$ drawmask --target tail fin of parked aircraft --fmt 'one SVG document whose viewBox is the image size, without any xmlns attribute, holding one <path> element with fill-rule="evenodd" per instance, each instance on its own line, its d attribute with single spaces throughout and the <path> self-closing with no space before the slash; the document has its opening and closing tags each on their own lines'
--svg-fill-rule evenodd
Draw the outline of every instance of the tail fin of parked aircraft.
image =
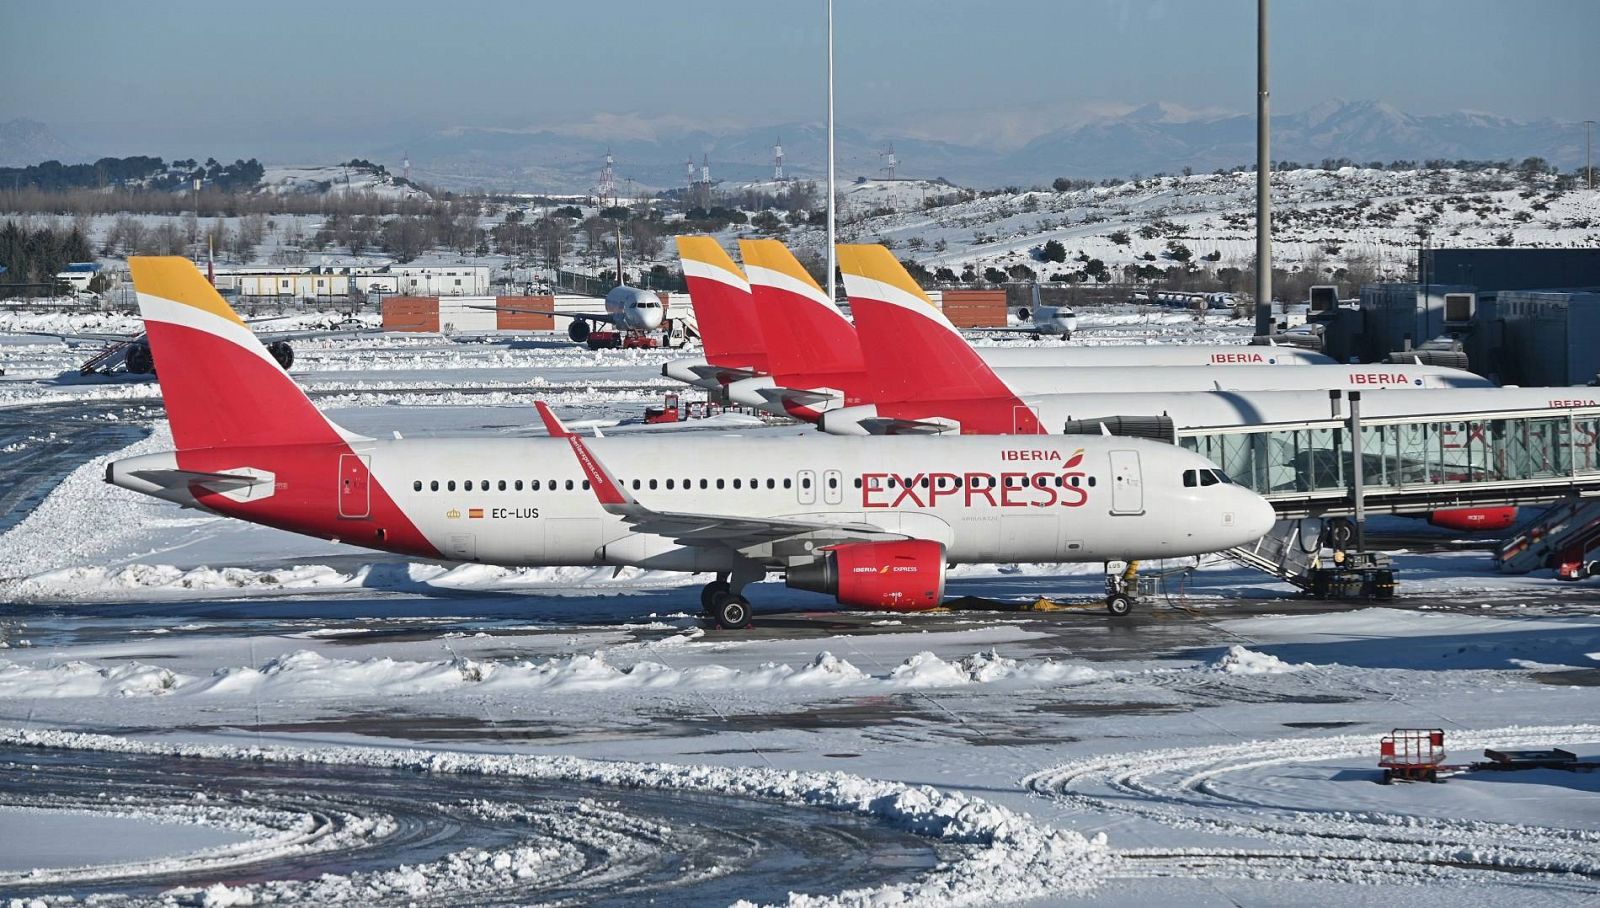
<svg viewBox="0 0 1600 908">
<path fill-rule="evenodd" d="M 740 248 L 756 311 L 768 343 L 769 373 L 780 380 L 783 375 L 858 373 L 864 368 L 855 328 L 789 250 L 778 240 L 740 240 Z"/>
<path fill-rule="evenodd" d="M 751 298 L 751 288 L 745 276 L 715 239 L 708 236 L 678 236 L 676 240 L 707 362 L 715 366 L 766 371 L 767 349 Z"/>
<path fill-rule="evenodd" d="M 837 253 L 856 324 L 868 380 L 876 401 L 956 400 L 987 398 L 1014 401 L 1017 395 L 1003 382 L 924 293 L 888 249 L 880 245 L 840 245 Z"/>
<path fill-rule="evenodd" d="M 176 446 L 179 450 L 239 446 L 330 443 L 358 438 L 327 420 L 193 264 L 183 257 L 132 257 L 130 269 Z"/>
</svg>

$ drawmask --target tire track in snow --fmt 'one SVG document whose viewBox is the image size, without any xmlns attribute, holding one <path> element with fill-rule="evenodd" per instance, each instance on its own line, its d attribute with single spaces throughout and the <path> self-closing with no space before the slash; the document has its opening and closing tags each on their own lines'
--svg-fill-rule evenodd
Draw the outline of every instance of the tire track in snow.
<svg viewBox="0 0 1600 908">
<path fill-rule="evenodd" d="M 1200 878 L 1317 879 L 1363 882 L 1420 881 L 1471 873 L 1492 881 L 1600 895 L 1600 830 L 1373 811 L 1308 810 L 1239 793 L 1224 783 L 1229 775 L 1375 755 L 1371 734 L 1315 738 L 1294 738 L 1112 755 L 1046 770 L 1024 779 L 1028 789 L 1078 810 L 1135 816 L 1174 828 L 1225 836 L 1262 838 L 1282 845 L 1274 849 L 1162 848 L 1116 849 L 1132 876 L 1171 876 Z M 1452 746 L 1459 749 L 1569 745 L 1600 740 L 1600 725 L 1501 728 L 1452 732 Z"/>
</svg>

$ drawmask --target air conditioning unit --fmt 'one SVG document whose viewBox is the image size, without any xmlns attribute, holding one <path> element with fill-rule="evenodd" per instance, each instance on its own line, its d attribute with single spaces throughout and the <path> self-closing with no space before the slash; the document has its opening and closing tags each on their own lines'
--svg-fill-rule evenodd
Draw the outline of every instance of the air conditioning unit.
<svg viewBox="0 0 1600 908">
<path fill-rule="evenodd" d="M 1339 305 L 1338 289 L 1336 285 L 1316 285 L 1309 288 L 1309 312 L 1313 314 L 1331 311 Z"/>
<path fill-rule="evenodd" d="M 1444 298 L 1444 325 L 1448 327 L 1459 327 L 1471 325 L 1475 319 L 1476 293 L 1445 293 Z"/>
</svg>

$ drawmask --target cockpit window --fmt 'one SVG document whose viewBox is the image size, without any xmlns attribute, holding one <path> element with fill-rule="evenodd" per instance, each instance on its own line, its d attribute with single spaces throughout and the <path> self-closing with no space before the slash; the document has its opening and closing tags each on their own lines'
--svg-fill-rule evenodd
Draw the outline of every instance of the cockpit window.
<svg viewBox="0 0 1600 908">
<path fill-rule="evenodd" d="M 1220 470 L 1208 469 L 1190 469 L 1183 472 L 1183 486 L 1188 487 L 1210 486 L 1220 484 L 1232 484 L 1232 480 Z"/>
</svg>

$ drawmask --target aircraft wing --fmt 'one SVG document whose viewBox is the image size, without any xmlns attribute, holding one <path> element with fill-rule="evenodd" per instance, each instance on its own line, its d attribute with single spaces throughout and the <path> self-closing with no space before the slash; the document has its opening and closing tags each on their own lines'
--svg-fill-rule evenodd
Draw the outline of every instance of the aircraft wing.
<svg viewBox="0 0 1600 908">
<path fill-rule="evenodd" d="M 867 523 L 838 523 L 790 518 L 756 518 L 725 515 L 659 511 L 640 505 L 593 455 L 581 438 L 567 429 L 541 400 L 536 406 L 550 435 L 567 439 L 603 508 L 620 517 L 638 532 L 667 537 L 682 545 L 722 545 L 736 550 L 801 535 L 821 534 L 826 545 L 854 541 L 906 539 L 911 537 Z"/>
<path fill-rule="evenodd" d="M 609 315 L 585 313 L 561 312 L 550 310 L 541 310 L 516 307 L 508 307 L 477 305 L 469 305 L 465 308 L 471 308 L 489 311 L 545 315 L 555 317 L 565 317 L 582 320 L 588 320 L 612 325 L 614 319 Z"/>
<path fill-rule="evenodd" d="M 257 331 L 253 333 L 264 343 L 269 343 L 282 340 L 303 339 L 318 337 L 343 336 L 376 335 L 383 333 L 383 329 L 375 327 L 356 329 L 301 329 L 271 332 Z"/>
<path fill-rule="evenodd" d="M 55 338 L 68 342 L 119 343 L 132 341 L 144 337 L 143 333 L 135 334 L 112 334 L 90 333 L 58 332 L 30 330 L 4 333 L 23 336 L 37 336 Z"/>
</svg>

